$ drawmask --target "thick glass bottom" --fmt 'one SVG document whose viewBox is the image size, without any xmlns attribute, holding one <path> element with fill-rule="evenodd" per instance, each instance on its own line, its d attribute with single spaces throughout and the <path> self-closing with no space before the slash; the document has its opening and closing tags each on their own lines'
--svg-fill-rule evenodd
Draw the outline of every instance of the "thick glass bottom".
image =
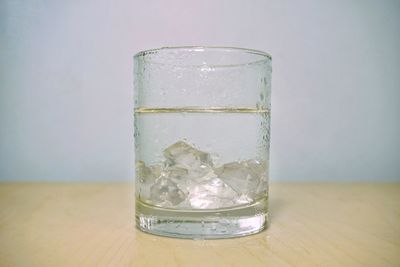
<svg viewBox="0 0 400 267">
<path fill-rule="evenodd" d="M 265 197 L 249 205 L 242 206 L 226 209 L 202 210 L 182 210 L 161 208 L 146 204 L 137 199 L 136 202 L 136 227 L 145 232 L 157 235 L 182 238 L 197 239 L 216 239 L 236 237 L 249 235 L 257 233 L 265 229 L 268 224 L 268 199 Z"/>
</svg>

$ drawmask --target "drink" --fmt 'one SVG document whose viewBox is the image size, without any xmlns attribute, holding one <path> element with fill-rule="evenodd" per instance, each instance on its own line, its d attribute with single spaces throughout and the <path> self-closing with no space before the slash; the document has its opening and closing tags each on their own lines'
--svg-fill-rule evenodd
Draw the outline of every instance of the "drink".
<svg viewBox="0 0 400 267">
<path fill-rule="evenodd" d="M 244 235 L 260 231 L 266 226 L 267 211 L 269 136 L 269 109 L 235 108 L 158 108 L 154 109 L 140 108 L 135 110 L 136 187 L 136 204 L 137 224 L 142 230 L 163 235 L 201 237 L 211 238 Z"/>
</svg>

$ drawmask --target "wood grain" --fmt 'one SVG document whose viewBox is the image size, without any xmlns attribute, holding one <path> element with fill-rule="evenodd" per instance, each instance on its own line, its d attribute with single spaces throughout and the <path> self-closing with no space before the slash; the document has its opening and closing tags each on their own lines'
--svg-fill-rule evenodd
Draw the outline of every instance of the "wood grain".
<svg viewBox="0 0 400 267">
<path fill-rule="evenodd" d="M 224 240 L 184 240 L 160 237 L 142 233 L 134 228 L 134 185 L 105 183 L 93 184 L 29 183 L 2 183 L 0 187 L 0 266 L 147 266 L 264 266 L 400 266 L 400 184 L 271 184 L 271 224 L 268 230 L 254 236 Z"/>
</svg>

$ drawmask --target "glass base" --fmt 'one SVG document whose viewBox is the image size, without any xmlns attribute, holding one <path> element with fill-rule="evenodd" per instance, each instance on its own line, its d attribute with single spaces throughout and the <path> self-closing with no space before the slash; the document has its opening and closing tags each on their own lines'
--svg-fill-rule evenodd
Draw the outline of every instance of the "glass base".
<svg viewBox="0 0 400 267">
<path fill-rule="evenodd" d="M 157 235 L 182 238 L 197 239 L 216 239 L 236 237 L 249 235 L 257 233 L 265 229 L 268 224 L 268 199 L 266 197 L 248 205 L 225 209 L 203 210 L 182 210 L 159 208 L 142 202 L 136 199 L 136 227 L 145 232 Z"/>
</svg>

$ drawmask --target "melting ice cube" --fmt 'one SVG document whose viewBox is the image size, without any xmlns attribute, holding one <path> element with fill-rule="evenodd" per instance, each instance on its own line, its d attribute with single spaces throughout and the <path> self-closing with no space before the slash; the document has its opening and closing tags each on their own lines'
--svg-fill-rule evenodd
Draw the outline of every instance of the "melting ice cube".
<svg viewBox="0 0 400 267">
<path fill-rule="evenodd" d="M 183 201 L 186 197 L 184 193 L 178 188 L 176 183 L 173 182 L 167 178 L 162 177 L 157 179 L 156 183 L 150 187 L 151 200 L 155 206 L 168 207 L 177 205 Z"/>
<path fill-rule="evenodd" d="M 215 169 L 215 173 L 227 184 L 233 188 L 237 193 L 241 195 L 240 199 L 238 199 L 238 203 L 245 203 L 251 202 L 255 198 L 258 193 L 261 193 L 261 184 L 264 185 L 264 181 L 266 181 L 266 164 L 255 160 L 245 160 L 247 161 L 235 162 L 227 163 L 220 167 Z"/>
<path fill-rule="evenodd" d="M 140 199 L 150 199 L 151 197 L 150 192 L 150 188 L 162 174 L 162 170 L 161 166 L 157 165 L 146 166 L 144 162 L 139 160 L 136 164 L 136 178 L 139 182 L 139 184 L 136 188 L 138 195 Z"/>
<path fill-rule="evenodd" d="M 179 141 L 164 150 L 164 155 L 169 166 L 175 166 L 184 168 L 189 171 L 194 170 L 199 170 L 203 167 L 210 166 L 210 168 L 213 164 L 210 155 L 195 148 L 182 141 Z"/>
<path fill-rule="evenodd" d="M 236 192 L 229 186 L 220 179 L 216 177 L 198 183 L 194 183 L 189 186 L 189 190 L 188 201 L 191 207 L 197 209 L 213 209 L 227 207 L 231 206 L 235 204 L 235 200 L 238 196 Z"/>
</svg>

